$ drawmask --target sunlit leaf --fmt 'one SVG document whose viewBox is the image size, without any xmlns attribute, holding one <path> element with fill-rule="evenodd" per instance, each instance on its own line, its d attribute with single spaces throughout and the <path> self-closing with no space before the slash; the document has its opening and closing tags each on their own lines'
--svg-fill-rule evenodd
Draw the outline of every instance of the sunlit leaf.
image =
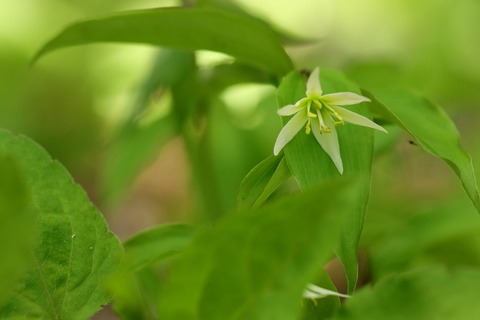
<svg viewBox="0 0 480 320">
<path fill-rule="evenodd" d="M 33 253 L 34 257 L 23 284 L 17 288 L 15 294 L 0 311 L 0 318 L 5 319 L 86 319 L 108 302 L 109 298 L 102 288 L 102 281 L 116 266 L 122 253 L 120 244 L 116 237 L 108 231 L 103 217 L 91 203 L 82 189 L 72 181 L 71 177 L 59 163 L 52 160 L 44 150 L 27 138 L 14 136 L 8 132 L 0 131 L 0 152 L 7 152 L 18 159 L 19 168 L 26 180 L 26 186 L 30 192 L 37 214 L 36 218 L 38 226 L 38 244 Z"/>
<path fill-rule="evenodd" d="M 480 306 L 478 302 L 480 298 L 480 269 L 461 269 L 453 271 L 448 271 L 442 268 L 436 268 L 390 276 L 383 279 L 371 288 L 364 288 L 346 302 L 345 307 L 338 312 L 334 319 L 341 320 L 366 319 L 373 320 L 396 319 L 420 319 L 424 320 L 457 319 L 480 319 Z"/>
<path fill-rule="evenodd" d="M 0 260 L 0 308 L 13 290 L 15 285 L 22 277 L 31 261 L 30 253 L 33 247 L 35 219 L 32 211 L 29 193 L 25 183 L 25 179 L 20 172 L 19 167 L 14 158 L 2 155 L 0 158 L 0 252 L 2 256 Z"/>
<path fill-rule="evenodd" d="M 287 179 L 291 176 L 291 174 L 284 158 L 271 156 L 260 163 L 249 172 L 242 182 L 238 197 L 238 207 L 241 209 L 253 207 L 254 208 L 260 205 Z"/>
<path fill-rule="evenodd" d="M 331 255 L 333 248 L 337 245 L 344 213 L 351 204 L 349 196 L 356 186 L 351 179 L 339 181 L 328 181 L 322 185 L 293 196 L 284 198 L 255 210 L 230 215 L 215 227 L 202 230 L 171 269 L 171 277 L 161 295 L 159 313 L 162 319 L 223 319 L 277 319 L 295 319 L 301 311 L 301 297 L 308 281 L 313 280 L 316 272 Z M 331 188 L 339 191 L 334 193 L 328 193 Z"/>
<path fill-rule="evenodd" d="M 368 128 L 346 124 L 336 127 L 337 131 L 344 168 L 344 176 L 360 175 L 362 187 L 354 200 L 355 206 L 346 220 L 343 231 L 342 242 L 338 249 L 337 253 L 346 270 L 350 292 L 354 289 L 357 277 L 357 259 L 356 250 L 363 226 L 365 214 L 370 192 L 371 164 L 373 149 L 373 130 Z M 292 141 L 287 144 L 284 150 L 288 166 L 302 189 L 306 189 L 318 183 L 340 175 L 329 156 L 325 152 L 314 138 L 313 134 L 305 135 L 305 130 L 301 130 Z M 279 107 L 293 104 L 305 96 L 306 88 L 306 81 L 299 72 L 292 72 L 285 77 L 280 86 L 278 92 Z M 351 82 L 346 79 L 341 73 L 322 69 L 320 76 L 321 83 L 324 93 L 347 92 L 360 93 L 359 89 Z M 349 107 L 350 110 L 368 117 L 368 110 L 365 103 Z M 288 121 L 287 117 L 282 117 L 284 124 Z M 332 189 L 330 193 L 338 192 Z"/>
<path fill-rule="evenodd" d="M 76 23 L 68 27 L 48 43 L 36 54 L 34 61 L 49 52 L 61 48 L 99 42 L 141 43 L 179 49 L 197 50 L 202 49 L 225 53 L 275 74 L 281 75 L 289 71 L 292 67 L 292 63 L 273 32 L 263 24 L 245 16 L 220 10 L 197 8 L 161 8 L 127 12 L 104 18 Z"/>
<path fill-rule="evenodd" d="M 370 104 L 374 111 L 382 115 L 385 119 L 397 124 L 411 134 L 422 148 L 426 151 L 444 160 L 453 170 L 460 179 L 466 192 L 477 209 L 480 213 L 480 198 L 471 159 L 469 154 L 465 152 L 460 143 L 460 136 L 454 124 L 445 112 L 437 106 L 424 98 L 408 91 L 399 91 L 393 91 L 375 92 L 375 98 L 379 99 Z"/>
</svg>

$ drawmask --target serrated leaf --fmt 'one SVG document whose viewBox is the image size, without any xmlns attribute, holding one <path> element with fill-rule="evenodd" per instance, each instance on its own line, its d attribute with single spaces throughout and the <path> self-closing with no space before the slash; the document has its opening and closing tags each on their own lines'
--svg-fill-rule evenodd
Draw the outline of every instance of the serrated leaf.
<svg viewBox="0 0 480 320">
<path fill-rule="evenodd" d="M 307 282 L 312 280 L 316 272 L 331 255 L 333 249 L 337 244 L 344 213 L 350 205 L 349 196 L 355 185 L 351 179 L 339 181 L 330 181 L 299 194 L 284 198 L 255 210 L 233 214 L 229 216 L 215 227 L 199 233 L 192 243 L 182 254 L 172 268 L 171 277 L 160 297 L 159 316 L 163 319 L 207 319 L 211 320 L 244 319 L 254 320 L 265 319 L 287 320 L 295 319 L 301 311 L 301 298 Z M 329 190 L 337 190 L 333 194 Z"/>
<path fill-rule="evenodd" d="M 0 259 L 0 308 L 4 303 L 12 292 L 17 282 L 20 281 L 31 261 L 30 253 L 33 248 L 34 232 L 35 220 L 31 206 L 30 196 L 23 177 L 17 163 L 13 157 L 0 154 L 0 251 L 2 255 Z"/>
<path fill-rule="evenodd" d="M 461 269 L 453 271 L 448 271 L 443 268 L 437 268 L 396 275 L 384 278 L 372 288 L 363 289 L 346 301 L 345 307 L 338 312 L 334 319 L 341 320 L 367 319 L 371 320 L 398 319 L 440 320 L 447 319 L 480 319 L 480 306 L 478 302 L 480 298 L 480 269 Z"/>
<path fill-rule="evenodd" d="M 480 213 L 480 197 L 471 158 L 469 154 L 461 147 L 459 134 L 454 124 L 445 112 L 437 106 L 419 95 L 406 91 L 398 91 L 393 91 L 375 92 L 373 97 L 371 106 L 374 111 L 382 115 L 385 119 L 397 124 L 411 134 L 422 148 L 429 153 L 442 159 L 449 165 L 460 179 L 465 190 L 475 207 Z"/>
<path fill-rule="evenodd" d="M 124 245 L 125 249 L 125 255 L 132 269 L 137 270 L 149 264 L 179 252 L 190 243 L 192 237 L 195 231 L 193 226 L 181 224 L 173 224 L 171 225 L 164 225 L 147 230 L 137 234 L 126 241 Z"/>
<path fill-rule="evenodd" d="M 107 230 L 107 226 L 102 216 L 91 203 L 82 189 L 74 183 L 65 169 L 57 162 L 53 161 L 45 151 L 31 140 L 23 137 L 16 137 L 5 131 L 0 131 L 0 153 L 8 152 L 18 160 L 19 167 L 26 180 L 26 185 L 31 195 L 36 212 L 38 243 L 33 253 L 33 260 L 23 284 L 17 288 L 15 294 L 0 311 L 0 318 L 5 319 L 87 319 L 110 299 L 101 286 L 103 280 L 116 266 L 123 251 L 117 238 Z"/>
<path fill-rule="evenodd" d="M 120 13 L 109 17 L 76 23 L 68 27 L 44 46 L 35 56 L 34 61 L 49 52 L 61 48 L 98 42 L 110 42 L 141 43 L 188 50 L 209 50 L 225 53 L 262 69 L 278 75 L 286 74 L 292 67 L 292 63 L 273 32 L 264 25 L 246 16 L 214 9 L 194 8 L 160 8 Z"/>
<path fill-rule="evenodd" d="M 354 289 L 358 271 L 356 250 L 362 230 L 370 191 L 371 167 L 373 148 L 373 130 L 368 128 L 347 124 L 336 127 L 337 131 L 344 168 L 344 176 L 360 175 L 361 187 L 354 201 L 355 205 L 345 222 L 341 244 L 337 252 L 346 270 L 349 292 Z M 325 152 L 312 135 L 307 135 L 303 129 L 284 148 L 287 163 L 293 175 L 302 189 L 306 190 L 313 185 L 340 175 L 329 156 Z M 279 107 L 295 103 L 306 95 L 306 81 L 299 72 L 291 72 L 285 77 L 280 86 L 277 93 Z M 358 87 L 344 77 L 341 73 L 322 69 L 320 79 L 324 93 L 347 92 L 361 93 Z M 367 117 L 369 116 L 367 107 L 364 103 L 359 105 L 351 106 L 348 109 Z M 282 120 L 284 124 L 288 121 L 284 116 Z"/>
<path fill-rule="evenodd" d="M 277 157 L 271 156 L 260 163 L 251 170 L 244 179 L 241 184 L 237 202 L 239 209 L 256 208 L 260 206 L 277 188 L 291 176 L 291 174 L 284 157 Z"/>
</svg>

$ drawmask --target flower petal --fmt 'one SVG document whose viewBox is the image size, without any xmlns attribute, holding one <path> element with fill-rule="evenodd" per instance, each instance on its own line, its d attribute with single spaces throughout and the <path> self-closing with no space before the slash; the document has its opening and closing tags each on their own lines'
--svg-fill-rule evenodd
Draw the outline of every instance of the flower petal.
<svg viewBox="0 0 480 320">
<path fill-rule="evenodd" d="M 283 107 L 277 110 L 277 114 L 281 116 L 287 116 L 292 115 L 295 113 L 296 113 L 301 110 L 305 106 L 297 105 L 292 105 L 292 104 Z"/>
<path fill-rule="evenodd" d="M 345 122 L 347 122 L 358 125 L 372 128 L 383 132 L 388 133 L 385 129 L 369 119 L 356 113 L 341 107 L 332 107 L 342 118 Z"/>
<path fill-rule="evenodd" d="M 312 284 L 308 284 L 307 287 L 304 292 L 303 295 L 304 298 L 317 299 L 322 298 L 333 295 L 333 296 L 337 296 L 345 298 L 350 298 L 350 296 L 349 295 L 341 294 L 337 292 L 322 288 Z"/>
<path fill-rule="evenodd" d="M 340 173 L 343 174 L 343 165 L 341 157 L 337 133 L 334 125 L 333 121 L 330 116 L 325 113 L 327 112 L 322 113 L 319 111 L 317 111 L 318 119 L 323 116 L 324 123 L 331 129 L 331 133 L 322 133 L 320 130 L 320 122 L 315 120 L 311 121 L 312 130 L 317 141 L 322 147 L 332 160 L 335 165 Z"/>
<path fill-rule="evenodd" d="M 357 104 L 363 102 L 368 102 L 372 101 L 368 98 L 351 92 L 340 92 L 336 93 L 328 94 L 322 96 L 321 100 L 326 103 L 326 104 L 335 106 L 342 105 L 350 105 Z"/>
<path fill-rule="evenodd" d="M 307 84 L 306 96 L 309 97 L 313 96 L 315 97 L 319 97 L 322 95 L 323 91 L 321 87 L 320 81 L 319 78 L 319 67 L 316 67 L 310 75 L 308 79 Z"/>
<path fill-rule="evenodd" d="M 305 124 L 308 118 L 305 112 L 299 112 L 291 119 L 287 123 L 282 129 L 279 134 L 276 140 L 274 148 L 274 155 L 278 155 L 281 150 L 285 145 L 293 139 L 293 138 Z"/>
</svg>

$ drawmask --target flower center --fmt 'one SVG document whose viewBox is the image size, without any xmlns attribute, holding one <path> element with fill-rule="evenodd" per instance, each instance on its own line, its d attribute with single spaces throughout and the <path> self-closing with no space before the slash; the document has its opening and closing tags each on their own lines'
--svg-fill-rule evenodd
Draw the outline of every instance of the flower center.
<svg viewBox="0 0 480 320">
<path fill-rule="evenodd" d="M 331 133 L 332 131 L 330 127 L 325 124 L 323 117 L 329 117 L 332 121 L 335 126 L 344 124 L 342 117 L 336 112 L 334 108 L 317 98 L 313 98 L 308 101 L 307 106 L 307 112 L 308 120 L 306 126 L 306 134 L 309 134 L 311 131 L 311 120 L 318 117 L 320 125 L 320 133 Z"/>
</svg>

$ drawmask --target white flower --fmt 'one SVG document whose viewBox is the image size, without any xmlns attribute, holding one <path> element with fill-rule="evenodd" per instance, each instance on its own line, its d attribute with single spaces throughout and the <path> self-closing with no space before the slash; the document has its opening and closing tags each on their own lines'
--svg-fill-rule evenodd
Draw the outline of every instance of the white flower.
<svg viewBox="0 0 480 320">
<path fill-rule="evenodd" d="M 305 289 L 303 294 L 303 298 L 314 299 L 320 299 L 331 295 L 346 298 L 350 298 L 350 296 L 348 295 L 337 293 L 337 292 L 322 288 L 312 284 L 308 284 L 306 289 Z"/>
<path fill-rule="evenodd" d="M 335 126 L 342 125 L 346 122 L 379 130 L 388 133 L 385 129 L 365 117 L 339 106 L 357 104 L 363 102 L 370 102 L 369 98 L 350 92 L 341 92 L 323 95 L 319 79 L 319 68 L 317 67 L 311 74 L 307 82 L 306 97 L 299 100 L 293 105 L 288 105 L 281 108 L 276 112 L 281 116 L 289 116 L 294 115 L 281 130 L 277 138 L 274 148 L 274 155 L 277 155 L 287 143 L 291 141 L 296 134 L 305 126 L 305 130 L 306 134 L 313 133 L 317 141 L 332 160 L 340 173 L 343 174 L 343 165 L 341 157 L 337 134 Z"/>
</svg>

